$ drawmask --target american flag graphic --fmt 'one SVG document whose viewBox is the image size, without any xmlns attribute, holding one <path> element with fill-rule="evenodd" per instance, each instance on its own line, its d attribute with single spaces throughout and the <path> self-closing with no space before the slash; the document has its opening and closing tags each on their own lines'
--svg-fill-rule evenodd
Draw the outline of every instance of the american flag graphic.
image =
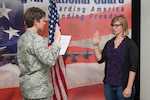
<svg viewBox="0 0 150 100">
<path fill-rule="evenodd" d="M 67 100 L 67 88 L 65 78 L 65 62 L 63 58 L 63 56 L 59 56 L 58 60 L 57 60 L 56 64 L 51 70 L 53 82 L 54 90 L 55 91 L 53 96 L 53 100 Z M 50 21 L 49 22 L 49 43 L 52 44 L 54 40 L 55 25 L 58 24 L 59 24 L 59 18 L 57 10 L 57 8 L 56 4 L 54 0 L 49 0 L 49 4 L 50 3 L 48 10 L 49 8 L 49 14 L 48 16 Z"/>
<path fill-rule="evenodd" d="M 1 0 L 0 3 L 0 47 L 3 48 L 1 47 L 5 47 L 7 48 L 7 52 L 10 53 L 16 53 L 17 47 L 16 49 L 16 44 L 18 39 L 23 32 L 24 32 L 24 28 L 23 13 L 23 4 L 22 4 L 19 2 L 14 3 L 10 1 L 8 2 L 3 2 L 6 0 Z M 17 6 L 17 4 L 19 5 L 21 6 Z"/>
<path fill-rule="evenodd" d="M 0 0 L 0 75 L 4 77 L 0 77 L 0 100 L 21 100 L 22 97 L 21 96 L 19 85 L 19 81 L 18 77 L 20 72 L 17 65 L 9 63 L 15 58 L 17 51 L 17 42 L 19 38 L 24 32 L 24 28 L 23 11 L 23 5 L 20 1 L 10 0 Z"/>
<path fill-rule="evenodd" d="M 23 4 L 22 4 L 19 2 L 15 2 L 15 3 L 11 1 L 7 2 L 9 1 L 1 0 L 0 3 L 0 52 L 1 56 L 5 54 L 11 54 L 13 53 L 14 55 L 17 51 L 17 41 L 18 39 L 24 31 L 24 27 L 23 14 Z M 0 61 L 1 63 L 0 65 L 5 64 L 4 62 L 9 62 L 10 59 L 11 61 L 10 57 L 7 57 L 7 59 L 3 59 Z M 1 62 L 2 60 L 3 62 Z M 18 5 L 20 6 L 17 6 Z"/>
</svg>

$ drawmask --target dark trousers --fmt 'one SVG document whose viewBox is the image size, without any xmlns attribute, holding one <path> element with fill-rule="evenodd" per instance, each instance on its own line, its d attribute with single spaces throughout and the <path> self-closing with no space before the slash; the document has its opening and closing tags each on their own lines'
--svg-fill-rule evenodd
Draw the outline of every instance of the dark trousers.
<svg viewBox="0 0 150 100">
<path fill-rule="evenodd" d="M 123 94 L 123 90 L 122 86 L 113 86 L 105 83 L 104 86 L 104 91 L 106 99 L 107 100 L 134 100 L 135 89 L 132 89 L 132 93 L 130 98 L 124 98 L 122 92 Z"/>
</svg>

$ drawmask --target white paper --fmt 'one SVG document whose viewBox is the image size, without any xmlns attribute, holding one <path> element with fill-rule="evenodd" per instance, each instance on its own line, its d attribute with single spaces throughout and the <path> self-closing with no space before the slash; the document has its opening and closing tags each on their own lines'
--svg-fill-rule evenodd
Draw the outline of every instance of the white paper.
<svg viewBox="0 0 150 100">
<path fill-rule="evenodd" d="M 64 55 L 69 45 L 71 39 L 71 35 L 61 35 L 61 38 L 60 43 L 61 47 L 59 55 Z"/>
</svg>

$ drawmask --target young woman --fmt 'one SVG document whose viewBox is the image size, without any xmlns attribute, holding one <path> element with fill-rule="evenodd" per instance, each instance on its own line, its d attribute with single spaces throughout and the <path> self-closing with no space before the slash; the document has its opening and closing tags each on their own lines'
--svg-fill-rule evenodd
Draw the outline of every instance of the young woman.
<svg viewBox="0 0 150 100">
<path fill-rule="evenodd" d="M 96 32 L 93 36 L 93 43 L 96 57 L 98 61 L 98 63 L 102 63 L 105 62 L 105 68 L 104 87 L 104 91 L 106 99 L 107 100 L 134 100 L 134 96 L 135 92 L 134 87 L 134 82 L 137 68 L 138 64 L 138 49 L 134 41 L 127 36 L 129 32 L 128 31 L 128 24 L 126 18 L 123 16 L 117 16 L 113 18 L 111 22 L 112 32 L 115 36 L 116 37 L 114 37 L 106 43 L 101 53 L 99 50 L 98 44 L 100 39 L 99 33 Z"/>
</svg>

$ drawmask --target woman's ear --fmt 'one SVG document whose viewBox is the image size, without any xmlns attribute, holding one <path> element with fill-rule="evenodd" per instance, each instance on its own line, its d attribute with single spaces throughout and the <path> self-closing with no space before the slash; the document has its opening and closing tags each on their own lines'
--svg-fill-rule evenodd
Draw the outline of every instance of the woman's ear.
<svg viewBox="0 0 150 100">
<path fill-rule="evenodd" d="M 40 23 L 36 20 L 34 20 L 33 25 L 33 26 L 37 26 L 37 23 Z"/>
</svg>

